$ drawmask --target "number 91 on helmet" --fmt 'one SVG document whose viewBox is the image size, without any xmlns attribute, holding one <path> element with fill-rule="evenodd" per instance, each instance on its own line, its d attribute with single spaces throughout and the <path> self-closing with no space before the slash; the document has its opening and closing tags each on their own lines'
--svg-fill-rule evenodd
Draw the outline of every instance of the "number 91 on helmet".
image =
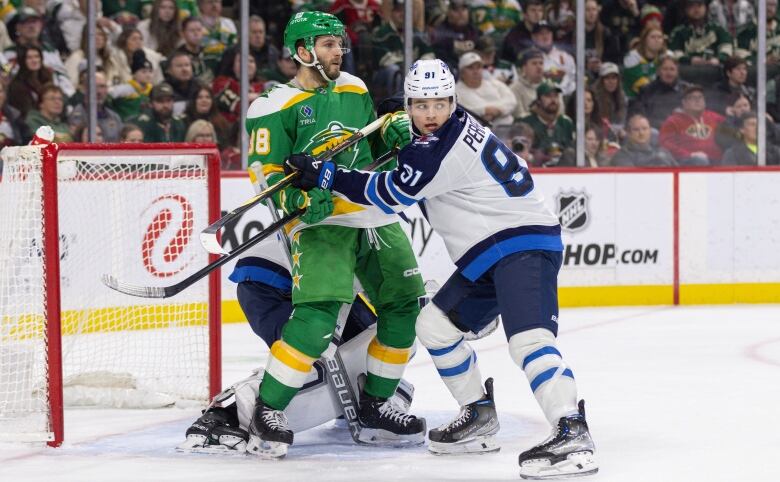
<svg viewBox="0 0 780 482">
<path fill-rule="evenodd" d="M 423 99 L 448 98 L 451 102 L 450 116 L 454 111 L 456 106 L 455 79 L 446 63 L 438 59 L 417 60 L 410 68 L 406 75 L 404 83 L 404 103 L 408 110 L 412 99 Z"/>
</svg>

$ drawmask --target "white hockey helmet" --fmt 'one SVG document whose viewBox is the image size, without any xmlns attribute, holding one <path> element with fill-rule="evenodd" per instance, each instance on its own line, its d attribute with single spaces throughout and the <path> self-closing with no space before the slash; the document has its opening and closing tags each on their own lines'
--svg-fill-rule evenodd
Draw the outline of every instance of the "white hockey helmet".
<svg viewBox="0 0 780 482">
<path fill-rule="evenodd" d="M 446 63 L 438 59 L 428 59 L 426 60 L 418 60 L 412 65 L 406 75 L 404 83 L 404 104 L 407 109 L 413 99 L 440 98 L 451 98 L 451 109 L 450 116 L 454 112 L 456 105 L 455 79 Z"/>
</svg>

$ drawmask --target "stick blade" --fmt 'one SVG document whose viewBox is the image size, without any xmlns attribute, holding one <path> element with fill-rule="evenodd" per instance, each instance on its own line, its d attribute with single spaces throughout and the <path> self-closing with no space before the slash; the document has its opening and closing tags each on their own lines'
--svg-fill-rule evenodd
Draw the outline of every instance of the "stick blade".
<svg viewBox="0 0 780 482">
<path fill-rule="evenodd" d="M 112 275 L 105 274 L 100 277 L 103 284 L 112 289 L 121 293 L 133 296 L 145 298 L 166 298 L 170 295 L 166 291 L 166 289 L 161 287 L 147 287 L 123 283 L 118 280 Z"/>
<path fill-rule="evenodd" d="M 219 242 L 217 238 L 217 232 L 220 228 L 214 229 L 210 227 L 200 233 L 200 239 L 202 247 L 208 252 L 214 254 L 218 254 L 223 255 L 230 253 L 224 249 Z"/>
</svg>

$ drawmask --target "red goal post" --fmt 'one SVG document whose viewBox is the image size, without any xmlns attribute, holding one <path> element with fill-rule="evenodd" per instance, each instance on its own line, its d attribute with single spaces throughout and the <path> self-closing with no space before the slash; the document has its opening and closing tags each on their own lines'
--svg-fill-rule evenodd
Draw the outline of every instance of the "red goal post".
<svg viewBox="0 0 780 482">
<path fill-rule="evenodd" d="M 220 217 L 220 160 L 215 147 L 178 143 L 174 144 L 70 144 L 5 148 L 2 153 L 3 173 L 0 182 L 0 441 L 45 441 L 57 447 L 63 440 L 63 408 L 65 404 L 125 407 L 147 407 L 205 403 L 221 389 L 220 279 L 217 271 L 171 300 L 147 300 L 116 293 L 99 283 L 101 274 L 111 274 L 127 281 L 147 285 L 165 285 L 184 277 L 217 258 L 202 251 L 196 234 Z"/>
</svg>

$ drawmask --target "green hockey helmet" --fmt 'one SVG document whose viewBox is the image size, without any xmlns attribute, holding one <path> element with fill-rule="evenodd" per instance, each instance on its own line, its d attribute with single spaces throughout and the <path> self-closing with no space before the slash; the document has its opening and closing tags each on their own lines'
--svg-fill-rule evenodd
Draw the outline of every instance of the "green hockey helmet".
<svg viewBox="0 0 780 482">
<path fill-rule="evenodd" d="M 294 14 L 287 25 L 284 32 L 284 46 L 289 49 L 293 56 L 297 58 L 297 50 L 295 45 L 298 40 L 303 40 L 306 49 L 313 53 L 315 37 L 326 35 L 332 35 L 342 37 L 345 35 L 345 29 L 343 23 L 335 16 L 331 14 L 319 11 L 305 11 Z"/>
</svg>

